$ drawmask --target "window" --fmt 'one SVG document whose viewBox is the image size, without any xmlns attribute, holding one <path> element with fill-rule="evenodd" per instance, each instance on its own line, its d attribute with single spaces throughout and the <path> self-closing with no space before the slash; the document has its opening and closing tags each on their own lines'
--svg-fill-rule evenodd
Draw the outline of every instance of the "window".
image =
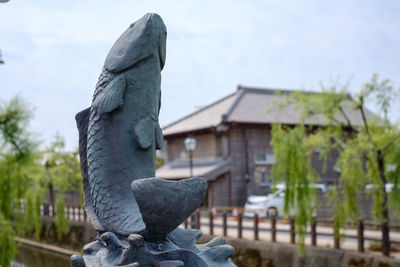
<svg viewBox="0 0 400 267">
<path fill-rule="evenodd" d="M 266 160 L 266 154 L 264 153 L 259 153 L 257 154 L 256 155 L 256 162 L 265 162 Z"/>
<path fill-rule="evenodd" d="M 255 163 L 258 164 L 263 164 L 270 165 L 274 164 L 274 157 L 273 153 L 257 153 L 255 156 Z"/>
<path fill-rule="evenodd" d="M 260 185 L 264 186 L 267 185 L 267 181 L 266 172 L 264 171 L 262 172 L 261 173 L 261 178 Z"/>
</svg>

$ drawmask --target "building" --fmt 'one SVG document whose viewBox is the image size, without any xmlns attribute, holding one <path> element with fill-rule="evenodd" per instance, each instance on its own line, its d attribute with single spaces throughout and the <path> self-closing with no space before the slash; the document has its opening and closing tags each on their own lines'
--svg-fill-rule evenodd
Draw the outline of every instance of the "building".
<svg viewBox="0 0 400 267">
<path fill-rule="evenodd" d="M 295 125 L 300 123 L 300 114 L 294 105 L 280 109 L 279 104 L 290 91 L 286 90 L 262 89 L 239 86 L 237 91 L 164 127 L 163 132 L 165 140 L 164 154 L 167 162 L 160 168 L 156 170 L 156 176 L 162 178 L 176 180 L 188 178 L 190 174 L 188 153 L 185 149 L 184 140 L 188 137 L 193 137 L 197 139 L 197 146 L 193 154 L 193 175 L 203 177 L 208 181 L 207 199 L 204 205 L 213 206 L 243 206 L 248 196 L 266 189 L 271 183 L 270 173 L 274 159 L 273 152 L 270 145 L 271 135 L 271 123 L 281 123 L 287 125 Z M 313 167 L 319 172 L 322 183 L 331 184 L 336 183 L 340 170 L 334 170 L 334 160 L 336 156 L 332 155 L 332 161 L 328 162 L 325 171 L 323 171 L 323 163 L 318 156 L 317 150 L 312 161 Z M 343 108 L 353 125 L 361 125 L 362 115 L 344 102 Z M 322 116 L 316 116 L 304 122 L 308 125 L 317 127 L 323 125 L 325 121 Z M 345 121 L 345 118 L 338 117 L 338 120 Z M 367 116 L 373 115 L 368 110 Z"/>
</svg>

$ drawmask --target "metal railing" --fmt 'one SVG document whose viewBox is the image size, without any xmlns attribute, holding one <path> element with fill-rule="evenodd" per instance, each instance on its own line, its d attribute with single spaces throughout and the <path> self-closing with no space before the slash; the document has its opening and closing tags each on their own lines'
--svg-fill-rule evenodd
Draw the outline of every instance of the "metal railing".
<svg viewBox="0 0 400 267">
<path fill-rule="evenodd" d="M 284 236 L 292 244 L 296 244 L 296 235 L 295 220 L 291 219 L 285 220 L 274 215 L 267 218 L 261 218 L 256 214 L 252 217 L 245 217 L 242 212 L 232 213 L 227 210 L 223 210 L 219 212 L 211 211 L 202 211 L 198 210 L 183 223 L 182 227 L 186 228 L 199 229 L 207 232 L 211 235 L 215 235 L 218 228 L 220 234 L 227 237 L 229 232 L 230 237 L 251 239 L 254 240 L 267 240 L 273 242 L 278 242 L 278 237 Z M 337 249 L 341 248 L 341 240 L 350 239 L 357 242 L 357 251 L 364 252 L 366 242 L 381 242 L 381 238 L 377 237 L 380 225 L 372 222 L 365 222 L 361 219 L 355 223 L 347 225 L 346 230 L 351 230 L 352 234 L 346 233 L 340 235 L 340 238 L 333 234 L 333 221 L 315 218 L 307 231 L 306 235 L 311 246 L 317 246 L 320 238 L 327 242 L 327 238 L 333 242 L 333 247 Z M 65 206 L 65 215 L 70 223 L 79 222 L 87 222 L 88 220 L 85 209 L 79 206 Z M 55 209 L 53 205 L 41 204 L 41 216 L 49 218 L 55 217 Z M 399 238 L 390 240 L 391 245 L 400 245 L 400 225 L 389 225 L 391 233 L 395 233 Z M 376 232 L 374 237 L 365 233 L 370 229 Z M 318 230 L 318 227 L 323 228 L 324 231 Z"/>
<path fill-rule="evenodd" d="M 187 219 L 184 223 L 184 228 L 207 229 L 209 234 L 215 235 L 215 228 L 222 228 L 222 234 L 227 238 L 229 229 L 231 233 L 230 237 L 244 238 L 244 232 L 247 232 L 247 239 L 260 240 L 260 234 L 263 240 L 268 240 L 272 242 L 277 242 L 277 235 L 284 234 L 289 237 L 289 242 L 296 245 L 296 237 L 295 220 L 292 218 L 287 220 L 283 220 L 273 215 L 267 218 L 259 218 L 257 214 L 252 217 L 244 217 L 241 212 L 235 216 L 225 211 L 221 213 L 216 213 L 211 211 L 207 212 L 200 212 L 198 209 L 194 214 L 195 219 L 193 225 Z M 367 235 L 365 233 L 367 229 L 374 230 L 378 233 L 380 225 L 370 222 L 366 222 L 359 220 L 355 223 L 347 225 L 346 230 L 353 230 L 354 234 L 341 234 L 339 238 L 333 234 L 333 221 L 314 219 L 305 235 L 309 238 L 311 246 L 317 246 L 319 238 L 331 238 L 334 248 L 341 249 L 341 244 L 340 240 L 349 239 L 356 240 L 358 252 L 364 252 L 366 242 L 381 242 L 381 238 Z M 392 233 L 400 231 L 400 225 L 390 225 L 390 229 Z M 399 238 L 390 240 L 391 245 L 400 245 L 400 233 L 398 233 Z M 330 229 L 330 231 L 318 231 L 317 226 Z M 282 225 L 289 225 L 284 228 L 278 226 L 278 222 Z M 237 233 L 232 235 L 232 231 Z M 227 223 L 229 219 L 231 223 Z M 246 225 L 243 224 L 246 220 Z M 262 227 L 260 224 L 262 221 Z"/>
</svg>

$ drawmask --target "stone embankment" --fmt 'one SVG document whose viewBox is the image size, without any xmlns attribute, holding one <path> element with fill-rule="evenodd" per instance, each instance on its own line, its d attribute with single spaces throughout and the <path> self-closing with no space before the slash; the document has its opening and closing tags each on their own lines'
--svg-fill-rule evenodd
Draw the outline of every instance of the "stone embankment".
<svg viewBox="0 0 400 267">
<path fill-rule="evenodd" d="M 264 241 L 256 241 L 243 239 L 231 238 L 227 237 L 226 242 L 235 248 L 236 253 L 232 260 L 240 267 L 400 267 L 400 259 L 391 258 L 378 255 L 374 253 L 360 253 L 353 251 L 342 249 L 339 250 L 330 248 L 314 247 L 306 247 L 306 252 L 304 257 L 300 257 L 296 245 L 280 243 L 275 243 Z M 211 236 L 205 235 L 199 240 L 200 244 L 211 239 Z"/>
</svg>

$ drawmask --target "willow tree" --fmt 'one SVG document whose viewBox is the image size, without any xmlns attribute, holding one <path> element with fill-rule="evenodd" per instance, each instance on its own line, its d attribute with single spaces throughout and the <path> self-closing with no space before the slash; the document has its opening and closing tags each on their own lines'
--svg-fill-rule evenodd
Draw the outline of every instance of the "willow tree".
<svg viewBox="0 0 400 267">
<path fill-rule="evenodd" d="M 374 75 L 370 82 L 366 83 L 358 93 L 350 94 L 347 84 L 343 86 L 336 84 L 329 87 L 322 86 L 322 94 L 310 94 L 298 92 L 290 94 L 282 106 L 291 105 L 296 105 L 302 115 L 302 121 L 305 125 L 308 119 L 320 119 L 322 124 L 317 130 L 302 128 L 310 134 L 304 134 L 301 144 L 305 144 L 308 152 L 307 156 L 311 158 L 311 153 L 317 149 L 321 151 L 320 155 L 326 162 L 333 149 L 339 153 L 336 163 L 335 168 L 341 171 L 337 185 L 331 193 L 331 200 L 334 205 L 334 213 L 335 236 L 340 237 L 339 227 L 343 227 L 346 222 L 362 218 L 358 208 L 357 195 L 365 190 L 367 184 L 370 184 L 373 206 L 373 213 L 375 220 L 381 224 L 382 240 L 382 254 L 390 255 L 389 221 L 390 217 L 400 217 L 400 195 L 399 188 L 400 166 L 400 130 L 389 118 L 389 112 L 398 102 L 399 90 L 395 90 L 389 80 L 379 80 L 377 75 Z M 309 163 L 303 159 L 304 155 L 299 155 L 294 161 L 306 162 L 303 166 L 298 166 L 299 170 L 303 168 L 309 168 Z M 278 141 L 273 142 L 274 149 L 278 151 L 289 145 Z M 284 136 L 292 135 L 298 128 L 281 132 Z M 278 155 L 276 161 L 287 165 L 287 159 Z M 369 104 L 375 108 L 376 114 L 369 112 L 365 105 Z M 287 206 L 295 208 L 298 203 L 289 202 Z M 279 139 L 284 141 L 286 136 Z M 386 189 L 391 188 L 391 193 Z M 296 149 L 304 149 L 300 146 Z"/>
<path fill-rule="evenodd" d="M 48 204 L 55 208 L 55 221 L 57 229 L 58 238 L 60 239 L 63 234 L 67 233 L 69 227 L 65 212 L 64 193 L 67 191 L 78 191 L 81 196 L 81 200 L 83 203 L 83 192 L 81 179 L 80 166 L 78 158 L 78 152 L 66 152 L 64 139 L 61 135 L 56 134 L 53 141 L 50 144 L 40 155 L 41 168 L 34 177 L 35 181 L 40 185 L 41 189 L 42 200 L 45 201 L 47 196 Z"/>
<path fill-rule="evenodd" d="M 272 137 L 271 142 L 274 152 L 275 163 L 272 169 L 272 175 L 274 183 L 281 182 L 285 182 L 284 207 L 284 213 L 295 218 L 296 233 L 299 238 L 300 251 L 303 252 L 304 246 L 304 241 L 307 231 L 307 226 L 312 219 L 313 212 L 316 204 L 316 193 L 314 188 L 310 187 L 310 184 L 314 183 L 317 177 L 316 173 L 312 168 L 310 163 L 311 159 L 310 153 L 305 142 L 305 130 L 303 126 L 298 126 L 293 128 L 289 127 L 282 127 L 278 124 L 272 125 Z"/>
<path fill-rule="evenodd" d="M 28 230 L 35 228 L 38 233 L 40 230 L 40 209 L 38 185 L 31 179 L 31 174 L 37 170 L 37 165 L 35 159 L 35 144 L 27 130 L 32 112 L 24 102 L 20 98 L 16 97 L 7 102 L 0 103 L 0 245 L 0 266 L 9 266 L 12 259 L 16 251 L 14 240 L 14 236 Z M 26 212 L 21 213 L 21 199 L 26 198 Z"/>
</svg>

